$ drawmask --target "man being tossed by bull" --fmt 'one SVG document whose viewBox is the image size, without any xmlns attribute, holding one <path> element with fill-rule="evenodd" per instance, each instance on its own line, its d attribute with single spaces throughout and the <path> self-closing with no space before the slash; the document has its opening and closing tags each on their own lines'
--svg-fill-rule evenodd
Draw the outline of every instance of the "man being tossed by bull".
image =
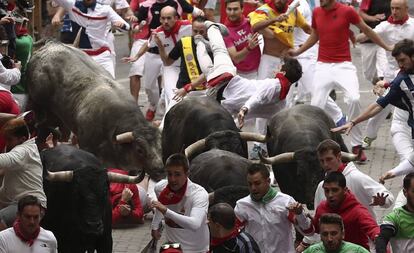
<svg viewBox="0 0 414 253">
<path fill-rule="evenodd" d="M 244 119 L 248 113 L 250 117 L 257 118 L 255 117 L 267 118 L 284 107 L 286 97 L 289 91 L 291 84 L 299 80 L 302 75 L 302 69 L 300 63 L 295 59 L 285 58 L 284 63 L 279 71 L 274 78 L 261 80 L 249 80 L 236 74 L 236 69 L 229 55 L 223 39 L 222 33 L 225 37 L 228 33 L 227 28 L 222 24 L 205 21 L 209 42 L 204 39 L 200 36 L 196 38 L 198 60 L 202 71 L 205 74 L 207 82 L 207 95 L 212 97 L 220 101 L 223 107 L 227 109 L 230 113 L 238 113 L 240 129 L 244 124 Z M 213 62 L 208 54 L 207 47 L 210 47 L 213 54 Z"/>
<path fill-rule="evenodd" d="M 156 184 L 154 190 L 159 201 L 153 201 L 152 205 L 156 209 L 151 226 L 152 232 L 152 237 L 158 240 L 161 236 L 159 228 L 163 215 L 164 217 L 166 226 L 165 228 L 167 241 L 176 242 L 180 243 L 183 251 L 187 253 L 196 253 L 207 252 L 209 248 L 209 232 L 207 223 L 208 199 L 208 194 L 201 186 L 194 183 L 188 179 L 189 169 L 189 163 L 184 154 L 173 154 L 167 159 L 165 167 L 167 172 L 167 180 L 162 180 Z"/>
</svg>

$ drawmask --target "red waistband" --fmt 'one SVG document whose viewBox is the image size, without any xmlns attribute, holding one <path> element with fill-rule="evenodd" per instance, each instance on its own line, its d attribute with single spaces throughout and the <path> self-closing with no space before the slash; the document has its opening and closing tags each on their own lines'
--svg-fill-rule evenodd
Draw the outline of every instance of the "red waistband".
<svg viewBox="0 0 414 253">
<path fill-rule="evenodd" d="M 90 56 L 95 56 L 100 54 L 106 51 L 107 51 L 111 52 L 110 48 L 105 46 L 95 50 L 85 49 L 83 51 Z"/>
</svg>

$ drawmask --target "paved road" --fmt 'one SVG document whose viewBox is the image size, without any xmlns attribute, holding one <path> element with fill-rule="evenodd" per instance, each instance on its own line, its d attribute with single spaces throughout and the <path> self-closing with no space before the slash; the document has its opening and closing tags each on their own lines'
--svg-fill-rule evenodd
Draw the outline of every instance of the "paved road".
<svg viewBox="0 0 414 253">
<path fill-rule="evenodd" d="M 377 139 L 373 144 L 372 149 L 366 151 L 369 160 L 365 164 L 357 165 L 361 170 L 377 180 L 380 175 L 398 163 L 399 159 L 396 155 L 395 150 L 392 144 L 389 132 L 390 124 L 390 120 L 387 120 L 384 125 L 380 128 Z M 150 221 L 146 221 L 145 224 L 135 228 L 127 229 L 113 229 L 114 247 L 114 252 L 118 253 L 139 252 L 146 244 L 150 239 L 150 231 L 149 227 Z M 361 72 L 360 52 L 358 48 L 352 50 L 354 62 L 358 69 L 358 74 L 360 82 L 361 100 L 361 104 L 363 108 L 375 100 L 375 96 L 371 92 L 371 84 L 362 79 Z M 127 78 L 129 66 L 130 65 L 119 63 L 119 59 L 116 70 L 117 79 L 128 88 L 129 82 Z M 117 59 L 128 54 L 127 48 L 127 40 L 126 36 L 116 37 L 117 43 Z M 402 186 L 402 178 L 399 178 L 387 181 L 386 186 L 394 193 L 395 197 Z M 141 90 L 140 97 L 140 103 L 145 111 L 146 101 L 147 101 Z M 390 210 L 377 209 L 377 216 L 380 218 Z M 338 100 L 341 107 L 345 109 L 341 92 L 338 92 Z M 349 140 L 345 135 L 345 140 L 349 147 Z"/>
</svg>

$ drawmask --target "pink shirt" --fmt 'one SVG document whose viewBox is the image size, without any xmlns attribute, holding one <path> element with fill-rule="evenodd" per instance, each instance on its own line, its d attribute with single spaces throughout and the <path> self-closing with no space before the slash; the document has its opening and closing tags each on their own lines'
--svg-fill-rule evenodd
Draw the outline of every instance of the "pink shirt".
<svg viewBox="0 0 414 253">
<path fill-rule="evenodd" d="M 234 24 L 227 20 L 225 23 L 228 28 L 229 32 L 228 36 L 224 38 L 225 43 L 227 48 L 235 47 L 237 51 L 241 51 L 243 48 L 247 47 L 249 38 L 254 34 L 251 28 L 250 24 L 246 18 L 243 18 L 240 24 Z M 247 73 L 255 71 L 258 69 L 260 62 L 261 54 L 260 49 L 261 48 L 257 47 L 250 51 L 244 60 L 238 63 L 234 63 L 236 67 L 238 72 Z"/>
</svg>

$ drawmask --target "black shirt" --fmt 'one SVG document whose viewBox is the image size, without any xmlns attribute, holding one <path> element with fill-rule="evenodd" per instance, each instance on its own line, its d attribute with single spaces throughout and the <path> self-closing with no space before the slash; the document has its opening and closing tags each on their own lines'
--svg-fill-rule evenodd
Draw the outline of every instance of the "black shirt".
<svg viewBox="0 0 414 253">
<path fill-rule="evenodd" d="M 157 28 L 161 25 L 160 20 L 160 15 L 161 9 L 167 6 L 170 6 L 175 8 L 176 10 L 178 7 L 178 3 L 179 3 L 184 13 L 192 13 L 194 9 L 194 7 L 185 0 L 177 0 L 177 2 L 174 0 L 166 0 L 165 2 L 159 3 L 161 2 L 156 2 L 150 7 L 145 7 L 141 5 L 136 15 L 138 19 L 138 23 L 148 18 L 148 12 L 150 8 L 150 10 L 152 15 L 152 19 L 150 23 L 148 24 L 149 26 L 149 31 L 153 30 Z"/>
<path fill-rule="evenodd" d="M 179 76 L 176 87 L 179 89 L 183 87 L 187 84 L 191 82 L 191 81 L 188 74 L 186 64 L 184 60 L 184 54 L 182 44 L 182 39 L 180 39 L 176 44 L 174 48 L 169 53 L 168 57 L 174 60 L 176 60 L 181 57 L 180 70 Z M 199 65 L 199 64 L 196 52 L 196 46 L 193 39 L 192 38 L 191 42 L 193 53 L 197 67 L 198 70 L 201 75 L 202 72 Z"/>
</svg>

